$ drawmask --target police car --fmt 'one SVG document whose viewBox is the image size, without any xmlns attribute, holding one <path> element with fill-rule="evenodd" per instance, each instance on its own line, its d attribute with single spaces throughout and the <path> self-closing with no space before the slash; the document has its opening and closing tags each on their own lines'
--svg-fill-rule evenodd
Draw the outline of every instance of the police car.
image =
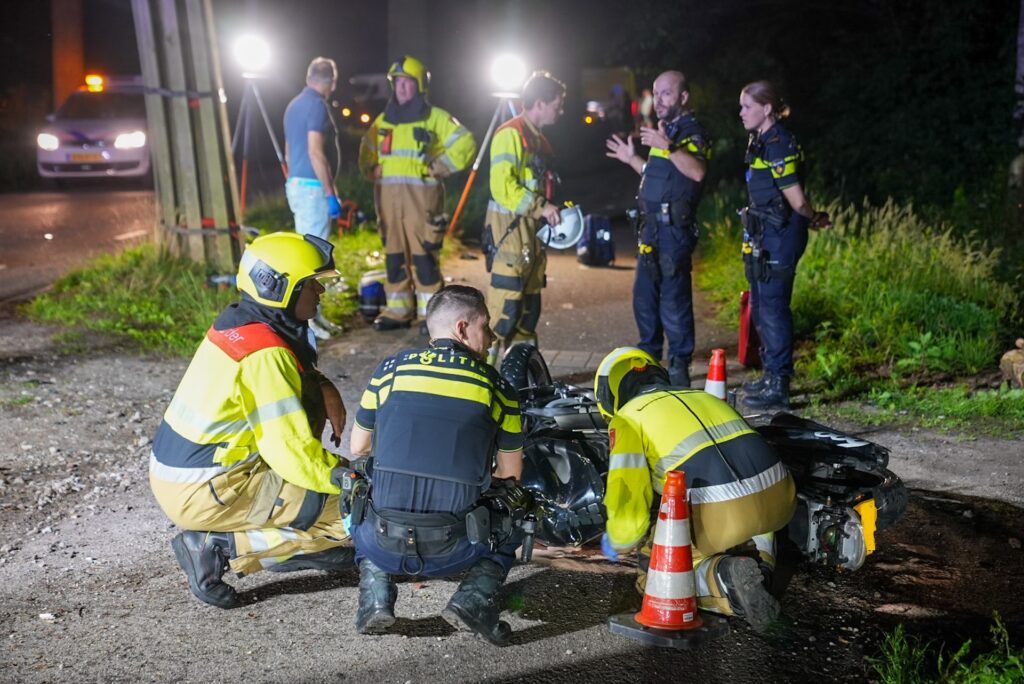
<svg viewBox="0 0 1024 684">
<path fill-rule="evenodd" d="M 85 86 L 68 97 L 56 112 L 47 117 L 47 124 L 37 137 L 37 168 L 41 177 L 55 179 L 95 177 L 145 177 L 151 168 L 146 125 L 146 115 L 140 77 L 108 81 L 99 75 L 88 75 Z"/>
</svg>

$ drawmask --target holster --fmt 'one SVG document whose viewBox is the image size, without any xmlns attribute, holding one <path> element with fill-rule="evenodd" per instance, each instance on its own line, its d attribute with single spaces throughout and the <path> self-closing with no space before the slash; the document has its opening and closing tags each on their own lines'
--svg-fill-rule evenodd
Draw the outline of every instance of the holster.
<svg viewBox="0 0 1024 684">
<path fill-rule="evenodd" d="M 488 542 L 490 538 L 491 528 L 491 517 L 490 512 L 486 506 L 478 506 L 466 514 L 465 522 L 467 538 L 471 543 L 476 544 Z"/>
</svg>

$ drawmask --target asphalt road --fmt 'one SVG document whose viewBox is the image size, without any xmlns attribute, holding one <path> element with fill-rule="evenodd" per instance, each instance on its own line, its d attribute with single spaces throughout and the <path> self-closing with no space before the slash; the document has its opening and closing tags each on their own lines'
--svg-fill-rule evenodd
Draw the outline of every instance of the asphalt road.
<svg viewBox="0 0 1024 684">
<path fill-rule="evenodd" d="M 41 192 L 10 194 L 0 194 L 0 303 L 23 298 L 43 288 L 71 268 L 101 254 L 114 252 L 147 239 L 153 229 L 154 212 L 152 191 L 111 189 L 96 186 L 60 192 Z"/>
</svg>

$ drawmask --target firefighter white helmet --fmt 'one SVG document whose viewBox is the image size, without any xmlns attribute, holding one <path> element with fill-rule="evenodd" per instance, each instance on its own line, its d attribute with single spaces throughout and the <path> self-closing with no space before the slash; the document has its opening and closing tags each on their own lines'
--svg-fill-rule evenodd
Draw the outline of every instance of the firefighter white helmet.
<svg viewBox="0 0 1024 684">
<path fill-rule="evenodd" d="M 561 222 L 558 226 L 543 225 L 538 231 L 537 235 L 540 241 L 549 247 L 556 249 L 567 249 L 574 246 L 581 238 L 584 226 L 583 213 L 579 206 L 574 205 L 561 209 Z"/>
</svg>

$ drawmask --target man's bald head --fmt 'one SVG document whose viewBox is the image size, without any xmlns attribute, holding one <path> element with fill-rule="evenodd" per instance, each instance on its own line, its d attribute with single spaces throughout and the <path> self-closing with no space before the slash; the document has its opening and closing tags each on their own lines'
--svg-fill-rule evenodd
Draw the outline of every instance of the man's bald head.
<svg viewBox="0 0 1024 684">
<path fill-rule="evenodd" d="M 688 85 L 686 77 L 681 71 L 675 70 L 670 70 L 661 73 L 655 80 L 654 85 L 656 89 L 660 84 L 664 87 L 670 87 L 674 89 L 679 93 L 688 92 Z"/>
<path fill-rule="evenodd" d="M 684 110 L 689 97 L 687 79 L 682 72 L 675 70 L 670 70 L 661 73 L 654 81 L 653 92 L 655 103 L 655 110 L 660 120 L 670 121 L 674 119 Z"/>
</svg>

